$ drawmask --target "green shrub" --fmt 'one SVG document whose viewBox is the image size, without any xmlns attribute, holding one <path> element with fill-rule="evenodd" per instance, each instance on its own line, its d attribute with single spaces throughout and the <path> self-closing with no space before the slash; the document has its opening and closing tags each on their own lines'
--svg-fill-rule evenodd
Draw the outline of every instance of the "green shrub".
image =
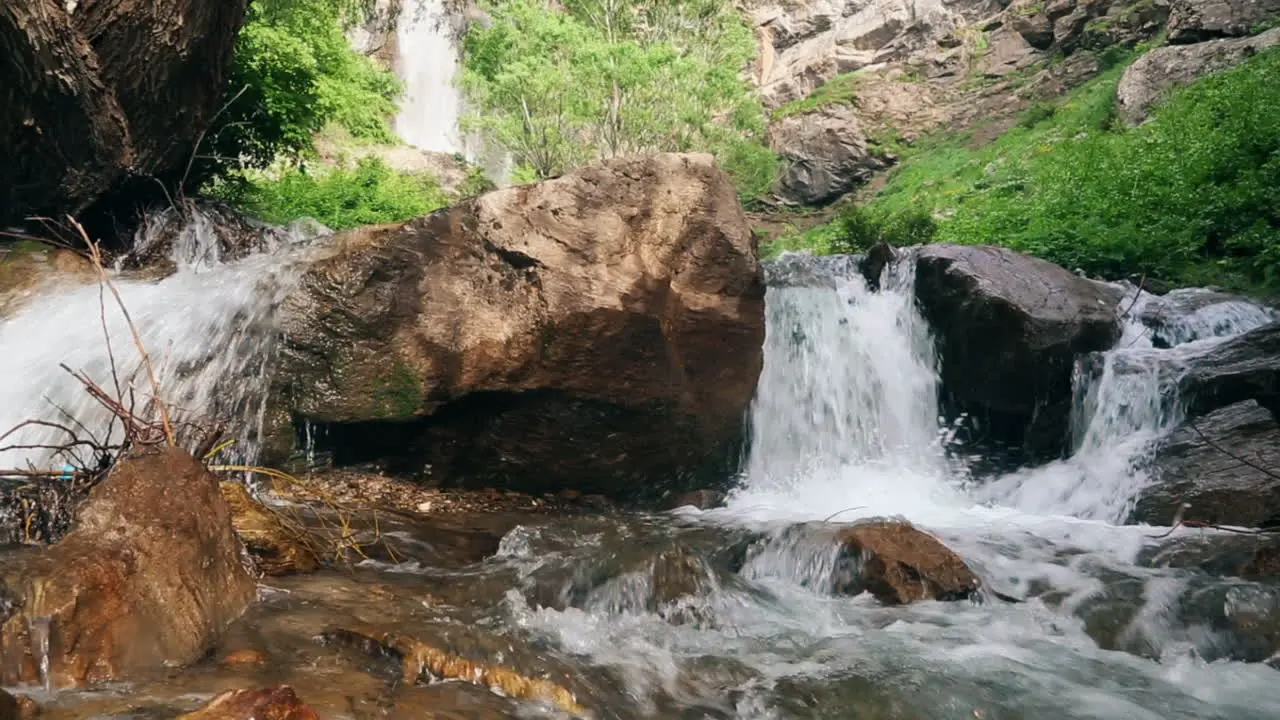
<svg viewBox="0 0 1280 720">
<path fill-rule="evenodd" d="M 281 156 L 296 158 L 312 149 L 312 137 L 328 123 L 336 123 L 357 138 L 382 142 L 396 141 L 388 121 L 396 110 L 395 99 L 402 89 L 396 75 L 380 69 L 350 47 L 344 34 L 347 24 L 359 18 L 365 6 L 364 0 L 254 0 L 236 46 L 232 74 L 226 92 L 226 104 L 202 146 L 194 181 L 251 168 L 264 168 Z"/>
<path fill-rule="evenodd" d="M 449 199 L 433 177 L 390 170 L 379 158 L 363 157 L 354 167 L 344 167 L 314 174 L 301 167 L 294 167 L 273 178 L 261 177 L 243 178 L 225 183 L 219 195 L 268 222 L 283 224 L 304 217 L 311 217 L 336 230 L 365 225 L 403 221 L 427 214 L 448 204 Z"/>
<path fill-rule="evenodd" d="M 934 241 L 938 231 L 937 224 L 929 212 L 921 209 L 914 209 L 885 214 L 866 207 L 853 207 L 842 212 L 833 225 L 834 230 L 829 240 L 829 247 L 832 252 L 851 254 L 862 252 L 882 242 L 895 246 L 904 246 L 926 244 Z"/>
</svg>

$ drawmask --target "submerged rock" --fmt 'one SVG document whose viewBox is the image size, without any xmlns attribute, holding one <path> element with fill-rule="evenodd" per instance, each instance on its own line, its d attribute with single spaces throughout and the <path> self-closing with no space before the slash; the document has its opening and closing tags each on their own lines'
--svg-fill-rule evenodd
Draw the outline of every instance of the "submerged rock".
<svg viewBox="0 0 1280 720">
<path fill-rule="evenodd" d="M 1190 45 L 1172 45 L 1155 49 L 1145 54 L 1126 69 L 1117 89 L 1117 105 L 1121 116 L 1129 123 L 1136 124 L 1145 120 L 1151 108 L 1165 98 L 1171 90 L 1190 84 L 1199 78 L 1239 64 L 1267 48 L 1280 44 L 1280 28 L 1276 28 L 1253 37 L 1214 40 Z M 1280 15 L 1280 2 L 1276 12 Z"/>
<path fill-rule="evenodd" d="M 922 600 L 958 600 L 970 598 L 979 591 L 982 583 L 957 554 L 931 535 L 906 522 L 881 521 L 855 525 L 842 531 L 838 537 L 847 558 L 853 561 L 853 572 L 843 572 L 833 589 L 840 594 L 856 594 L 866 591 L 882 603 L 890 605 L 904 604 Z"/>
<path fill-rule="evenodd" d="M 1152 471 L 1155 481 L 1139 494 L 1131 517 L 1132 521 L 1169 526 L 1179 514 L 1184 520 L 1247 527 L 1280 526 L 1280 425 L 1270 413 L 1253 402 L 1243 402 L 1218 410 L 1175 431 L 1158 449 Z"/>
<path fill-rule="evenodd" d="M 180 716 L 179 720 L 319 720 L 319 714 L 300 699 L 292 687 L 284 685 L 254 690 L 232 690 L 217 696 L 205 706 L 197 711 Z"/>
<path fill-rule="evenodd" d="M 145 450 L 121 461 L 92 492 L 80 511 L 76 528 L 52 548 L 9 554 L 0 568 L 0 583 L 8 587 L 18 606 L 0 627 L 0 684 L 40 683 L 41 646 L 47 646 L 48 678 L 53 687 L 69 687 L 124 678 L 134 673 L 195 661 L 224 627 L 240 615 L 255 596 L 254 584 L 240 565 L 238 543 L 215 477 L 190 455 L 171 447 Z"/>
<path fill-rule="evenodd" d="M 389 458 L 394 468 L 437 483 L 553 492 L 565 488 L 623 496 L 693 485 L 699 473 L 730 466 L 762 363 L 764 293 L 756 242 L 731 182 L 708 155 L 663 155 L 603 162 L 539 184 L 503 189 L 405 224 L 365 228 L 342 234 L 307 272 L 287 307 L 286 347 L 279 376 L 290 414 L 324 425 L 338 464 Z"/>
<path fill-rule="evenodd" d="M 920 249 L 916 267 L 916 299 L 937 339 L 944 390 L 964 410 L 987 418 L 1013 442 L 1036 454 L 1057 454 L 1066 439 L 1075 358 L 1080 354 L 1108 349 L 1121 334 L 1116 310 L 1121 294 L 1111 288 L 1080 277 L 1052 263 L 997 247 L 933 245 Z"/>
<path fill-rule="evenodd" d="M 256 566 L 263 574 L 271 576 L 313 571 L 319 567 L 319 559 L 304 528 L 287 523 L 263 504 L 251 496 L 243 484 L 223 481 L 220 485 L 221 494 L 231 512 L 233 526 L 254 559 Z"/>
</svg>

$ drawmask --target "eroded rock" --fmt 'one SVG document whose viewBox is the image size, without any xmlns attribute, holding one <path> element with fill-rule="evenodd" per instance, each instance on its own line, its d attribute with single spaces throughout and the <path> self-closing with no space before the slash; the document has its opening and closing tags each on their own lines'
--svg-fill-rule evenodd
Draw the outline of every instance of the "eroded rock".
<svg viewBox="0 0 1280 720">
<path fill-rule="evenodd" d="M 253 690 L 242 689 L 229 691 L 217 696 L 208 704 L 197 711 L 180 716 L 179 720 L 319 720 L 319 714 L 300 699 L 292 687 L 284 685 Z"/>
<path fill-rule="evenodd" d="M 1274 417 L 1280 418 L 1280 322 L 1275 322 L 1255 329 L 1226 341 L 1195 359 L 1180 380 L 1180 394 L 1186 403 L 1188 416 L 1196 417 L 1236 403 L 1251 400 L 1271 412 Z"/>
<path fill-rule="evenodd" d="M 155 448 L 122 460 L 92 492 L 80 511 L 75 529 L 53 547 L 6 555 L 0 579 L 19 604 L 0 628 L 0 684 L 37 683 L 42 679 L 38 661 L 40 644 L 47 638 L 48 681 L 57 688 L 125 678 L 132 674 L 196 660 L 226 625 L 239 616 L 255 596 L 255 585 L 240 565 L 237 540 L 216 479 L 192 456 L 173 448 Z"/>
<path fill-rule="evenodd" d="M 1248 527 L 1280 526 L 1280 426 L 1270 412 L 1247 400 L 1218 410 L 1176 431 L 1159 448 L 1153 468 L 1154 482 L 1139 494 L 1132 517 L 1132 521 L 1168 526 L 1179 513 L 1183 520 Z"/>
<path fill-rule="evenodd" d="M 834 589 L 841 594 L 856 594 L 866 591 L 882 603 L 890 605 L 903 604 L 924 600 L 958 600 L 973 597 L 979 590 L 982 583 L 957 554 L 931 535 L 906 522 L 878 521 L 854 525 L 840 532 L 838 539 L 855 569 L 852 573 L 844 573 Z"/>
<path fill-rule="evenodd" d="M 997 247 L 932 245 L 920 249 L 916 262 L 916 299 L 937 339 L 944 390 L 966 411 L 1003 420 L 992 425 L 1005 427 L 1010 440 L 1037 454 L 1057 453 L 1066 436 L 1073 366 L 1077 355 L 1108 349 L 1120 335 L 1116 309 L 1120 293 L 1080 277 L 1052 263 Z"/>
<path fill-rule="evenodd" d="M 1215 38 L 1248 36 L 1256 27 L 1269 20 L 1275 20 L 1280 14 L 1280 0 L 1172 0 L 1167 32 L 1169 41 L 1174 44 L 1195 43 Z"/>
<path fill-rule="evenodd" d="M 730 180 L 707 155 L 663 155 L 603 162 L 543 183 L 500 190 L 402 225 L 369 227 L 342 234 L 308 271 L 286 309 L 286 345 L 279 375 L 290 413 L 326 425 L 337 463 L 398 457 L 398 470 L 437 482 L 553 493 L 565 487 L 620 496 L 652 491 L 654 479 L 670 479 L 671 490 L 695 482 L 698 474 L 730 464 L 762 363 L 763 287 L 755 240 Z"/>
<path fill-rule="evenodd" d="M 770 127 L 769 142 L 786 164 L 778 182 L 778 194 L 785 199 L 802 204 L 817 204 L 836 198 L 863 183 L 876 171 L 887 166 L 886 159 L 869 147 L 855 109 L 848 105 L 830 105 L 816 112 L 789 116 Z"/>
<path fill-rule="evenodd" d="M 1214 40 L 1188 45 L 1173 45 L 1157 48 L 1145 54 L 1126 69 L 1118 86 L 1117 101 L 1120 114 L 1128 123 L 1135 124 L 1145 121 L 1151 108 L 1165 98 L 1170 91 L 1190 84 L 1202 77 L 1237 65 L 1269 47 L 1280 45 L 1280 27 L 1253 37 Z"/>
</svg>

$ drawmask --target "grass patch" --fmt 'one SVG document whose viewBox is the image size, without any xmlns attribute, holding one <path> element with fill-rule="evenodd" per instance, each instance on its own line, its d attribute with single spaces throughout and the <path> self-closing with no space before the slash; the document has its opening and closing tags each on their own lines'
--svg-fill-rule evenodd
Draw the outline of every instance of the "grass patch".
<svg viewBox="0 0 1280 720">
<path fill-rule="evenodd" d="M 857 90 L 862 78 L 857 72 L 838 75 L 824 83 L 806 97 L 786 103 L 773 111 L 772 117 L 777 120 L 790 116 L 812 112 L 830 105 L 856 103 Z"/>
<path fill-rule="evenodd" d="M 1028 109 L 1019 124 L 985 147 L 969 148 L 962 137 L 939 138 L 908 153 L 883 190 L 861 210 L 865 218 L 888 227 L 901 219 L 925 213 L 936 220 L 935 240 L 967 244 L 999 244 L 1051 260 L 1069 268 L 1112 277 L 1138 273 L 1186 284 L 1215 284 L 1243 290 L 1280 290 L 1280 92 L 1280 50 L 1270 50 L 1231 70 L 1206 78 L 1174 94 L 1143 126 L 1127 128 L 1115 121 L 1115 87 L 1130 57 L 1052 105 Z M 806 247 L 822 252 L 849 246 L 844 220 L 786 239 L 786 247 Z"/>
<path fill-rule="evenodd" d="M 262 174 L 241 176 L 216 187 L 213 194 L 268 222 L 282 224 L 304 217 L 311 217 L 336 231 L 363 225 L 404 221 L 427 214 L 448 204 L 451 198 L 441 189 L 435 178 L 429 175 L 407 173 L 390 169 L 378 157 L 361 158 L 355 165 L 310 172 L 303 167 L 291 167 L 274 176 Z"/>
</svg>

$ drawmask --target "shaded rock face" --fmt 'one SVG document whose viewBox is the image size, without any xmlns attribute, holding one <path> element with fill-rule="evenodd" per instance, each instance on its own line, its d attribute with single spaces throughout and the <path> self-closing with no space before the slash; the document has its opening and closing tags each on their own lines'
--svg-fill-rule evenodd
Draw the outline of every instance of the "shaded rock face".
<svg viewBox="0 0 1280 720">
<path fill-rule="evenodd" d="M 185 0 L 102 0 L 69 4 L 59 0 L 5 3 L 0 9 L 0 154 L 7 160 L 0 168 L 0 223 L 35 215 L 78 214 L 94 203 L 141 177 L 153 189 L 156 177 L 167 183 L 181 178 L 198 137 L 206 130 L 221 103 L 236 37 L 243 22 L 248 0 L 208 3 Z"/>
<path fill-rule="evenodd" d="M 1155 49 L 1145 54 L 1125 70 L 1117 90 L 1117 101 L 1120 114 L 1128 123 L 1135 124 L 1145 121 L 1151 108 L 1166 96 L 1171 90 L 1190 84 L 1199 78 L 1239 64 L 1269 47 L 1280 45 L 1280 27 L 1253 37 L 1214 40 L 1188 45 L 1173 45 Z"/>
<path fill-rule="evenodd" d="M 1153 467 L 1154 483 L 1139 495 L 1130 521 L 1170 526 L 1183 503 L 1190 504 L 1182 513 L 1182 519 L 1246 527 L 1280 527 L 1280 424 L 1268 411 L 1250 401 L 1232 405 L 1193 421 L 1195 427 L 1182 427 L 1161 444 Z"/>
<path fill-rule="evenodd" d="M 771 126 L 769 143 L 786 164 L 778 182 L 778 195 L 784 199 L 803 204 L 817 204 L 840 196 L 869 179 L 875 171 L 886 167 L 887 161 L 869 147 L 853 106 L 835 105 L 814 113 L 790 116 Z"/>
<path fill-rule="evenodd" d="M 1037 455 L 1058 453 L 1066 437 L 1075 359 L 1080 354 L 1108 349 L 1120 335 L 1117 313 L 1119 294 L 1106 286 L 1081 278 L 1054 264 L 1001 248 L 935 245 L 921 248 L 916 259 L 916 300 L 937 339 L 944 390 L 964 411 L 1007 419 L 1008 439 Z"/>
<path fill-rule="evenodd" d="M 432 481 L 544 491 L 570 488 L 619 496 L 645 491 L 658 482 L 677 486 L 733 453 L 762 363 L 763 290 L 756 243 L 729 179 L 707 155 L 659 155 L 606 162 L 544 183 L 501 190 L 406 224 L 362 229 L 337 237 L 326 257 L 314 263 L 286 307 L 286 345 L 279 379 L 292 416 L 329 425 L 330 439 L 356 461 L 397 456 Z"/>
<path fill-rule="evenodd" d="M 300 699 L 292 687 L 281 685 L 280 686 L 251 690 L 246 689 L 229 691 L 217 696 L 205 706 L 197 711 L 180 716 L 179 720 L 319 720 L 319 714 Z"/>
<path fill-rule="evenodd" d="M 1254 400 L 1276 418 L 1280 418 L 1280 322 L 1276 322 L 1258 328 L 1228 340 L 1195 359 L 1190 368 L 1180 379 L 1180 392 L 1190 417 L 1197 417 L 1223 407 L 1248 400 Z"/>
<path fill-rule="evenodd" d="M 1247 36 L 1259 25 L 1280 15 L 1280 0 L 1172 0 L 1167 29 L 1169 42 L 1176 44 L 1195 43 L 1214 38 Z"/>
<path fill-rule="evenodd" d="M 239 616 L 255 596 L 254 584 L 240 565 L 238 544 L 216 480 L 197 460 L 177 449 L 161 447 L 122 460 L 92 493 L 80 511 L 77 528 L 51 548 L 8 554 L 0 568 L 0 580 L 14 598 L 16 607 L 0 627 L 0 685 L 40 683 L 39 646 L 47 640 L 50 683 L 55 687 L 70 687 L 122 678 L 196 660 L 224 627 Z"/>
<path fill-rule="evenodd" d="M 866 591 L 882 603 L 889 605 L 904 604 L 922 600 L 957 600 L 969 598 L 979 591 L 981 582 L 960 557 L 932 536 L 905 522 L 871 522 L 852 526 L 840 532 L 839 540 L 846 558 L 853 560 L 854 572 L 844 572 L 835 585 L 835 593 L 854 594 Z"/>
</svg>

